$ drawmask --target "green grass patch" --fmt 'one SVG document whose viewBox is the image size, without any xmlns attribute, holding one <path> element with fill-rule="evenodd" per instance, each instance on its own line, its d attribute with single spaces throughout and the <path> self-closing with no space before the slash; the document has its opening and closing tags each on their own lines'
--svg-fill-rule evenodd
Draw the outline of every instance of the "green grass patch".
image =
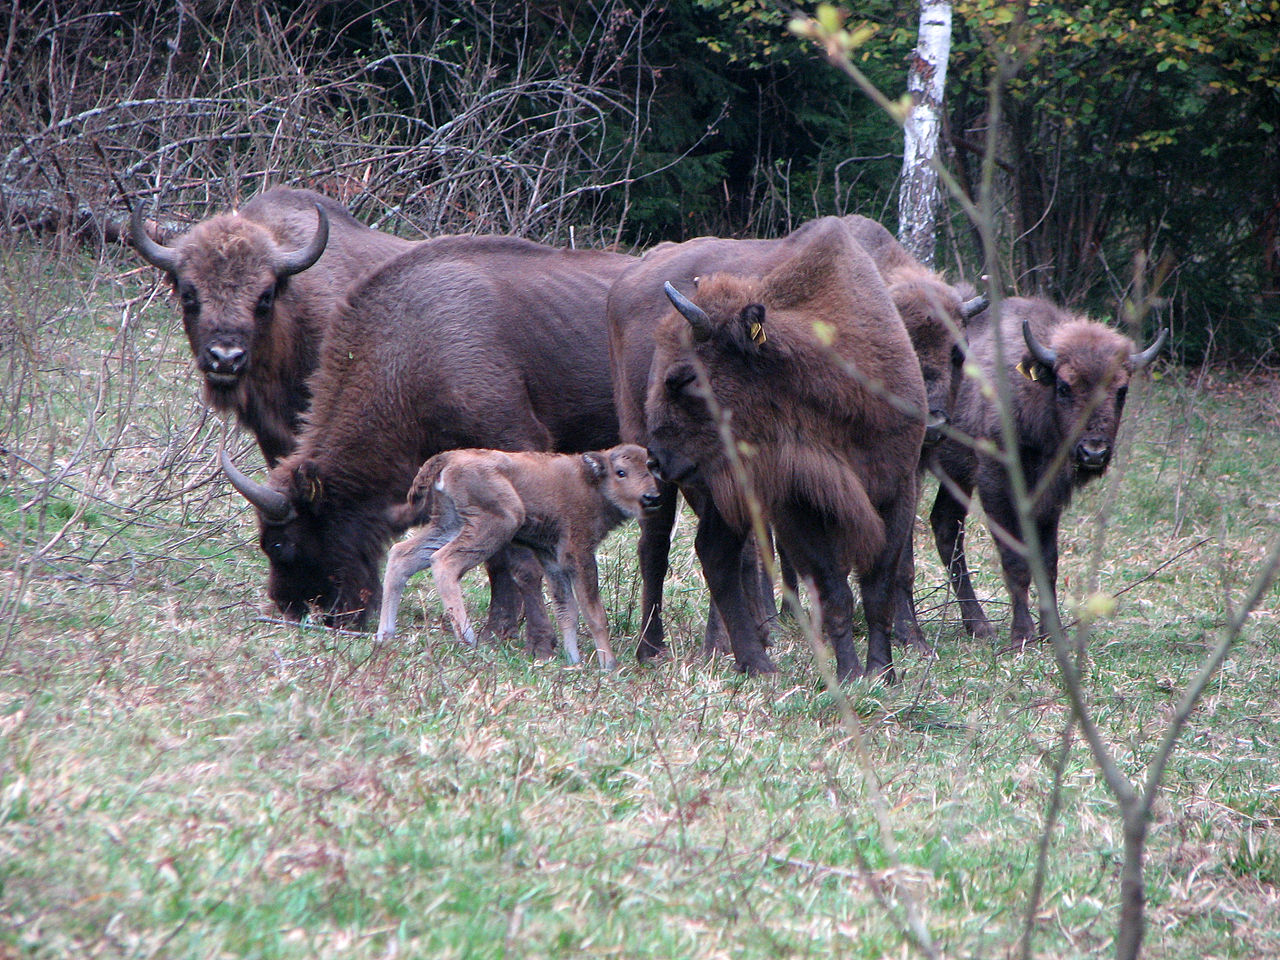
<svg viewBox="0 0 1280 960">
<path fill-rule="evenodd" d="M 212 462 L 221 426 L 201 411 L 172 305 L 113 260 L 48 262 L 40 249 L 24 250 L 41 279 L 35 294 L 6 285 L 9 337 L 34 359 L 8 362 L 6 388 L 32 416 L 10 419 L 0 496 L 0 904 L 0 957 L 345 957 L 879 957 L 911 954 L 905 907 L 911 903 L 945 957 L 1010 956 L 1021 933 L 1067 707 L 1047 648 L 1009 657 L 964 636 L 922 520 L 917 526 L 918 592 L 935 658 L 899 651 L 900 685 L 847 687 L 862 738 L 851 738 L 796 626 L 776 630 L 777 678 L 750 681 L 698 656 L 708 604 L 682 516 L 666 603 L 674 657 L 653 668 L 633 663 L 640 607 L 632 527 L 609 540 L 601 556 L 601 581 L 623 666 L 613 675 L 527 660 L 516 644 L 460 648 L 446 629 L 428 576 L 410 584 L 395 644 L 272 621 L 252 519 L 216 479 Z M 1085 673 L 1097 720 L 1126 775 L 1140 778 L 1183 688 L 1196 673 L 1275 536 L 1280 489 L 1277 381 L 1215 375 L 1192 382 L 1174 374 L 1134 392 L 1116 472 L 1078 496 L 1062 524 L 1062 609 L 1098 589 L 1118 596 L 1114 613 L 1094 626 Z M 1148 849 L 1148 955 L 1167 959 L 1280 955 L 1277 751 L 1280 747 L 1280 596 L 1273 588 L 1197 710 L 1169 766 Z M 1036 956 L 1110 956 L 1122 845 L 1116 806 L 1079 741 L 1068 754 L 1035 938 Z M 1009 629 L 990 538 L 971 526 L 970 564 L 998 629 Z M 482 576 L 467 580 L 468 602 L 479 616 L 487 601 Z M 885 805 L 877 817 L 870 777 Z"/>
</svg>

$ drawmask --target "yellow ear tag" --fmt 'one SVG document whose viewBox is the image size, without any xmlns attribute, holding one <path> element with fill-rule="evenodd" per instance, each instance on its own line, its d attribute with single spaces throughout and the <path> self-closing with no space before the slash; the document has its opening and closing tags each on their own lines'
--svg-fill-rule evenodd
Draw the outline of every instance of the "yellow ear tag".
<svg viewBox="0 0 1280 960">
<path fill-rule="evenodd" d="M 1042 365 L 1035 361 L 1024 359 L 1017 364 L 1016 369 L 1020 373 L 1026 378 L 1034 382 L 1038 382 L 1043 376 L 1043 370 Z"/>
<path fill-rule="evenodd" d="M 758 345 L 762 345 L 766 342 L 767 338 L 762 324 L 753 321 L 749 328 L 749 334 L 752 340 Z"/>
<path fill-rule="evenodd" d="M 323 487 L 322 482 L 318 479 L 314 478 L 310 480 L 308 493 L 310 502 L 316 502 L 323 496 Z"/>
</svg>

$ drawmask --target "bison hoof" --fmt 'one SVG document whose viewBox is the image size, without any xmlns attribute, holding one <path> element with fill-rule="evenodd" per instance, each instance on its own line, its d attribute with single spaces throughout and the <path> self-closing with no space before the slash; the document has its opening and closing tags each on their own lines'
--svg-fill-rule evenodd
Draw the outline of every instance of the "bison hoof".
<svg viewBox="0 0 1280 960">
<path fill-rule="evenodd" d="M 668 655 L 668 647 L 664 641 L 654 642 L 643 638 L 636 649 L 636 657 L 639 662 L 657 661 L 666 659 Z"/>
<path fill-rule="evenodd" d="M 745 662 L 740 661 L 737 665 L 738 671 L 752 677 L 779 673 L 778 668 L 767 655 L 761 654 L 760 656 Z"/>
<path fill-rule="evenodd" d="M 615 656 L 611 655 L 606 656 L 598 655 L 599 665 L 599 669 L 603 672 L 612 672 L 616 670 L 618 666 L 618 662 Z"/>
</svg>

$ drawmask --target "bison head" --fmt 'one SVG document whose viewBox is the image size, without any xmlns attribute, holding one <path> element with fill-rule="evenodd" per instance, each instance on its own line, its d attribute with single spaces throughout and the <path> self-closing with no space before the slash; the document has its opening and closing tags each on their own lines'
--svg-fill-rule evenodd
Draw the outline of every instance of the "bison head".
<svg viewBox="0 0 1280 960">
<path fill-rule="evenodd" d="M 259 545 L 269 562 L 268 594 L 279 609 L 289 619 L 299 619 L 312 611 L 321 615 L 327 625 L 363 629 L 370 612 L 377 608 L 381 590 L 380 567 L 389 543 L 409 525 L 402 512 L 392 505 L 345 497 L 340 490 L 329 489 L 317 464 L 296 454 L 276 466 L 265 485 L 243 475 L 222 451 L 219 462 L 231 483 L 256 509 L 259 527 Z"/>
<path fill-rule="evenodd" d="M 254 364 L 254 355 L 270 335 L 276 300 L 283 293 L 288 278 L 312 266 L 323 253 L 328 240 L 329 224 L 325 211 L 317 204 L 318 226 L 310 240 L 298 249 L 282 249 L 264 226 L 234 213 L 221 215 L 197 225 L 170 247 L 153 241 L 144 229 L 140 204 L 135 204 L 131 220 L 131 239 L 145 260 L 169 274 L 182 308 L 184 326 L 197 366 L 204 376 L 207 399 L 217 410 L 233 407 L 241 379 Z"/>
<path fill-rule="evenodd" d="M 699 473 L 710 474 L 724 465 L 721 439 L 708 402 L 710 382 L 732 383 L 735 378 L 714 373 L 722 366 L 744 364 L 747 368 L 762 366 L 761 346 L 767 342 L 765 308 L 753 294 L 754 282 L 745 280 L 722 283 L 718 276 L 698 291 L 709 312 L 679 292 L 669 281 L 663 289 L 683 321 L 666 321 L 658 332 L 646 406 L 650 444 L 661 479 L 672 483 L 694 482 Z M 728 398 L 719 398 L 721 404 L 731 402 Z"/>
<path fill-rule="evenodd" d="M 583 472 L 589 484 L 599 486 L 606 500 L 625 517 L 636 518 L 656 508 L 662 502 L 653 470 L 656 465 L 644 447 L 634 444 L 622 444 L 607 450 L 582 454 Z"/>
<path fill-rule="evenodd" d="M 1055 434 L 1071 443 L 1070 458 L 1077 480 L 1084 481 L 1102 474 L 1109 466 L 1131 376 L 1154 359 L 1164 342 L 1166 331 L 1162 330 L 1156 341 L 1144 351 L 1134 352 L 1132 340 L 1098 323 L 1074 319 L 1055 328 L 1048 345 L 1042 344 L 1033 333 L 1030 320 L 1022 319 L 1022 332 L 1028 351 L 1017 367 L 1033 388 L 1050 393 Z"/>
<path fill-rule="evenodd" d="M 928 413 L 924 443 L 926 449 L 934 447 L 943 438 L 943 429 L 950 421 L 962 375 L 963 361 L 963 331 L 968 320 L 987 308 L 990 300 L 980 295 L 964 301 L 954 288 L 938 279 L 932 272 L 920 270 L 917 275 L 898 275 L 889 286 L 889 293 L 905 325 L 920 365 L 927 395 Z"/>
</svg>

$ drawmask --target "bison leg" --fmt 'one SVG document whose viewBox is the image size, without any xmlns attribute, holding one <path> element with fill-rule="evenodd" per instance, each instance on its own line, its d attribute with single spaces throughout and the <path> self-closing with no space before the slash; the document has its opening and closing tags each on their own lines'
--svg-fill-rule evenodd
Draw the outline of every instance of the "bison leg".
<svg viewBox="0 0 1280 960">
<path fill-rule="evenodd" d="M 769 634 L 770 626 L 777 617 L 777 608 L 773 601 L 773 587 L 766 568 L 757 549 L 752 548 L 743 550 L 741 577 L 751 614 L 764 633 L 766 647 L 770 645 Z M 710 608 L 704 632 L 703 656 L 711 659 L 718 654 L 732 654 L 732 649 L 723 618 L 713 603 Z"/>
<path fill-rule="evenodd" d="M 511 507 L 495 508 L 501 512 L 465 513 L 462 527 L 457 536 L 437 551 L 432 560 L 432 571 L 439 593 L 459 640 L 475 646 L 476 637 L 466 613 L 459 580 L 466 572 L 493 556 L 507 546 L 524 519 L 517 500 Z"/>
<path fill-rule="evenodd" d="M 506 551 L 511 559 L 511 569 L 519 591 L 525 620 L 525 650 L 532 658 L 548 658 L 554 656 L 556 647 L 555 631 L 548 615 L 542 592 L 543 569 L 534 553 L 527 548 L 512 544 Z"/>
<path fill-rule="evenodd" d="M 975 637 L 985 639 L 994 638 L 995 632 L 974 592 L 964 552 L 964 526 L 968 508 L 951 494 L 945 486 L 941 486 L 931 512 L 930 521 L 940 558 L 949 571 L 951 586 L 959 603 L 962 620 L 969 633 Z"/>
<path fill-rule="evenodd" d="M 1029 608 L 1029 592 L 1032 576 L 1030 564 L 1019 551 L 1001 541 L 997 541 L 1005 585 L 1011 599 L 1012 617 L 1010 649 L 1019 650 L 1045 633 L 1037 630 Z M 1037 519 L 1037 533 L 1051 589 L 1049 596 L 1041 599 L 1041 625 L 1045 625 L 1044 611 L 1056 605 L 1056 586 L 1058 557 L 1057 540 L 1058 518 L 1056 513 L 1050 517 Z M 1003 524 L 1007 521 L 1006 530 L 1016 529 L 1014 518 L 997 517 L 993 512 L 993 519 Z"/>
<path fill-rule="evenodd" d="M 568 664 L 577 665 L 581 659 L 577 641 L 579 614 L 579 608 L 575 595 L 570 571 L 554 560 L 544 556 L 540 558 L 552 591 L 556 610 L 556 618 L 561 631 L 563 646 Z"/>
<path fill-rule="evenodd" d="M 912 536 L 918 488 L 912 485 L 894 504 L 882 511 L 885 528 L 885 544 L 868 569 L 858 577 L 868 632 L 867 668 L 869 673 L 891 684 L 895 682 L 890 641 L 900 591 L 904 557 Z M 919 481 L 912 475 L 913 484 Z"/>
<path fill-rule="evenodd" d="M 457 535 L 457 528 L 442 527 L 432 523 L 391 548 L 385 573 L 379 626 L 374 642 L 379 643 L 389 640 L 395 633 L 398 610 L 406 583 L 415 574 L 431 565 L 433 555 Z"/>
<path fill-rule="evenodd" d="M 933 649 L 926 639 L 919 625 L 917 610 L 914 600 L 914 581 L 915 575 L 913 540 L 909 536 L 904 545 L 895 580 L 894 591 L 894 639 L 900 646 L 909 647 L 926 654 L 932 653 Z"/>
<path fill-rule="evenodd" d="M 612 670 L 616 668 L 617 661 L 612 649 L 606 611 L 600 598 L 597 567 L 594 556 L 589 555 L 575 565 L 577 593 L 581 599 L 597 653 L 598 667 L 603 670 Z"/>
<path fill-rule="evenodd" d="M 742 555 L 750 542 L 745 535 L 732 529 L 714 508 L 708 505 L 700 519 L 695 540 L 695 548 L 703 569 L 713 601 L 724 619 L 738 670 L 750 675 L 775 673 L 778 669 L 766 653 L 763 632 L 750 611 L 742 576 Z"/>
<path fill-rule="evenodd" d="M 642 579 L 642 632 L 636 653 L 637 659 L 642 662 L 661 655 L 666 651 L 662 613 L 663 584 L 668 569 L 671 536 L 678 502 L 678 490 L 674 484 L 659 483 L 661 499 L 656 509 L 642 517 L 640 522 L 641 532 L 638 545 L 639 561 Z"/>
<path fill-rule="evenodd" d="M 777 536 L 801 575 L 812 582 L 821 619 L 823 637 L 835 653 L 837 678 L 842 681 L 864 676 L 864 670 L 853 640 L 853 621 L 854 599 L 848 581 L 849 567 L 838 560 L 836 546 L 824 530 L 825 518 L 813 510 L 794 509 L 778 519 Z M 887 644 L 887 629 L 891 624 L 886 620 L 880 626 Z M 868 627 L 872 622 L 872 610 L 867 608 Z M 869 603 L 864 591 L 864 607 Z"/>
</svg>

